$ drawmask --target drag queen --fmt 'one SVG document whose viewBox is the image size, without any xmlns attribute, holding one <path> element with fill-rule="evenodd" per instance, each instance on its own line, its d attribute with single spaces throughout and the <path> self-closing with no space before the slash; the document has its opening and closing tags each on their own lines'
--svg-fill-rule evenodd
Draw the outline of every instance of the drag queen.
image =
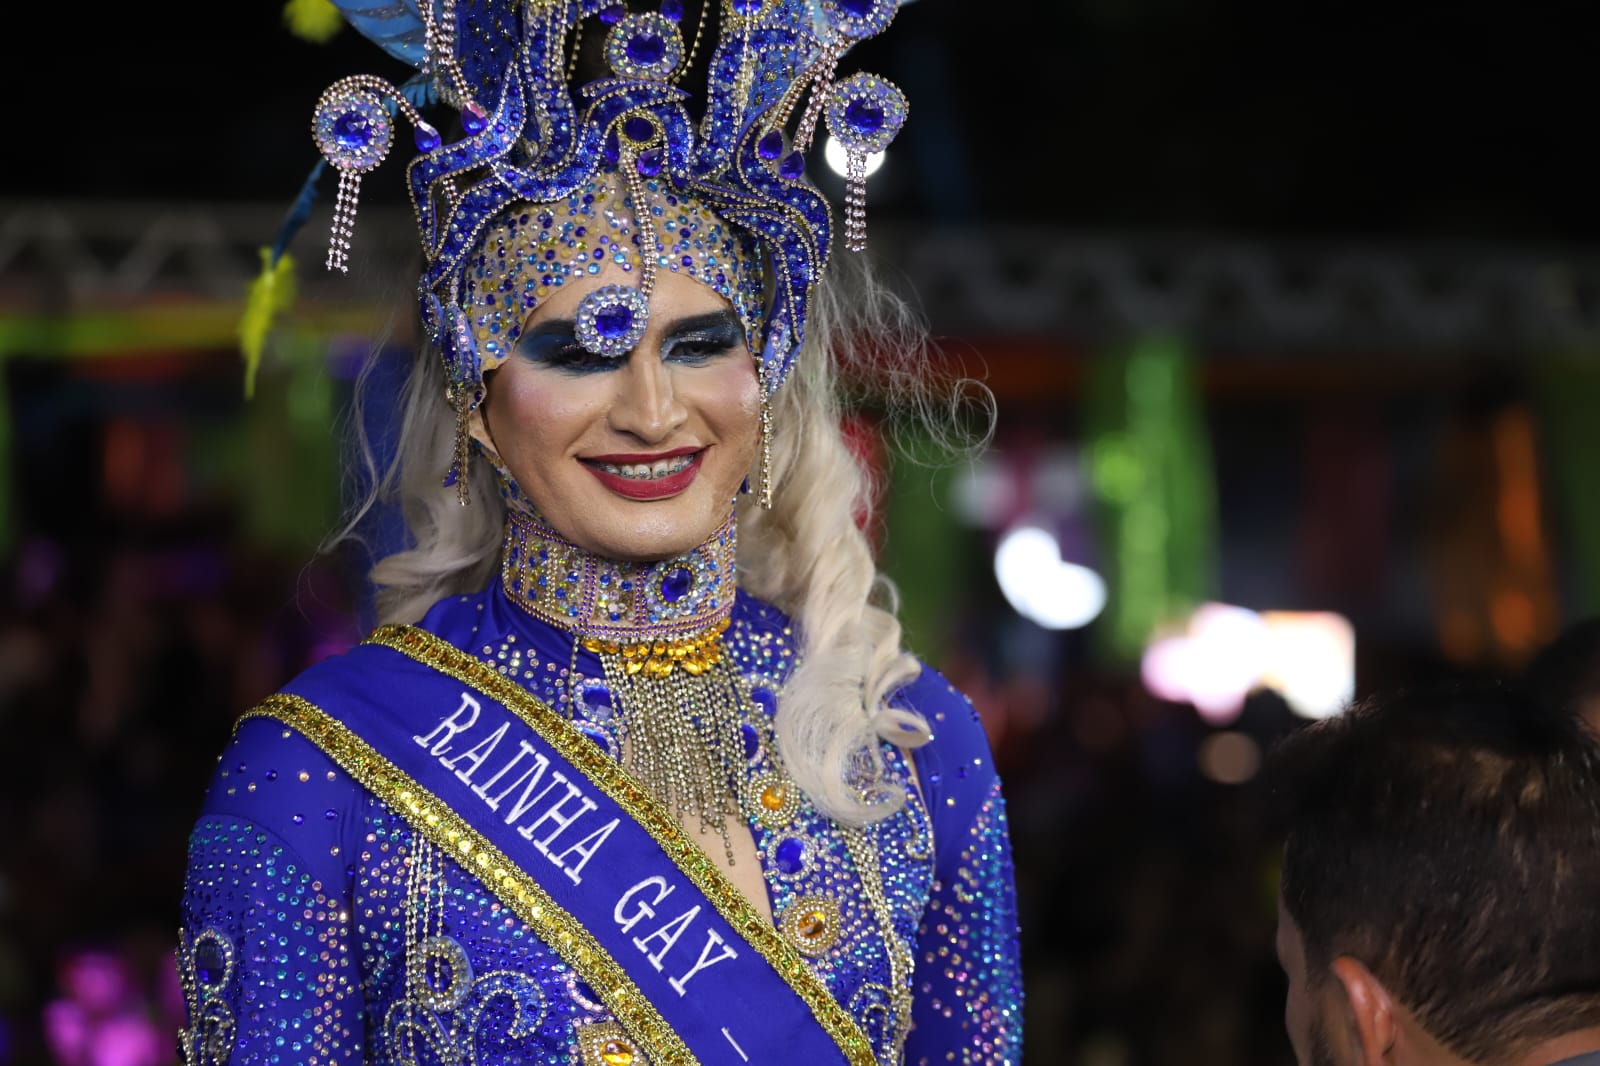
<svg viewBox="0 0 1600 1066">
<path fill-rule="evenodd" d="M 403 116 L 421 152 L 408 172 L 426 257 L 418 298 L 429 347 L 416 361 L 397 422 L 402 450 L 384 485 L 403 505 L 412 544 L 374 569 L 383 625 L 354 650 L 319 663 L 242 718 L 210 785 L 191 842 L 178 962 L 190 1013 L 179 1043 L 188 1063 L 1015 1063 L 1020 1055 L 1020 981 L 1009 844 L 998 781 L 976 713 L 939 675 L 906 654 L 858 520 L 863 478 L 839 428 L 834 365 L 874 305 L 865 282 L 840 299 L 827 203 L 804 178 L 804 155 L 821 120 L 852 154 L 844 244 L 862 244 L 862 157 L 888 143 L 906 110 L 895 87 L 870 75 L 834 80 L 849 43 L 883 29 L 895 12 L 888 0 L 735 0 L 691 17 L 673 0 L 643 13 L 593 1 L 445 3 L 348 7 L 350 22 L 424 73 L 403 88 L 362 76 L 335 84 L 318 107 L 313 132 L 341 184 L 328 263 L 341 268 L 352 242 L 359 175 L 382 159 Z M 696 52 L 710 56 L 704 111 L 691 117 L 677 80 Z M 603 50 L 607 75 L 573 87 L 580 41 Z M 423 114 L 453 108 L 463 136 L 447 142 Z"/>
</svg>

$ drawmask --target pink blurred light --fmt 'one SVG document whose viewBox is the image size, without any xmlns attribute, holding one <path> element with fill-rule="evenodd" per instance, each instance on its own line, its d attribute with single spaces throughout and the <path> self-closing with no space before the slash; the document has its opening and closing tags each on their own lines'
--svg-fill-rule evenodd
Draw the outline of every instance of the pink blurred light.
<svg viewBox="0 0 1600 1066">
<path fill-rule="evenodd" d="M 67 996 L 92 1014 L 108 1013 L 125 1003 L 131 984 L 124 961 L 109 953 L 100 951 L 86 951 L 71 956 L 61 965 L 60 984 Z"/>
</svg>

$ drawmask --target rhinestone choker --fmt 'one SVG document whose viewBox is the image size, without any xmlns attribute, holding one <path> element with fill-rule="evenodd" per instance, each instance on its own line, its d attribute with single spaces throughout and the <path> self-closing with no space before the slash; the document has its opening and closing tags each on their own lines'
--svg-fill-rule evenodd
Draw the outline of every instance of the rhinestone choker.
<svg viewBox="0 0 1600 1066">
<path fill-rule="evenodd" d="M 736 532 L 732 515 L 706 542 L 682 556 L 644 564 L 605 559 L 572 544 L 533 517 L 513 509 L 508 512 L 502 561 L 502 583 L 509 597 L 535 617 L 580 636 L 595 651 L 659 645 L 710 648 L 731 617 L 736 585 Z M 645 662 L 650 656 L 627 655 Z"/>
</svg>

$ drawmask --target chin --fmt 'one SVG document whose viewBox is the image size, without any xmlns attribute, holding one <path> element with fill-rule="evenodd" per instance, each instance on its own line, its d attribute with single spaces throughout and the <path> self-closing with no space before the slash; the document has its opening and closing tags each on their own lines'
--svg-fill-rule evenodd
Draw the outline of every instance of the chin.
<svg viewBox="0 0 1600 1066">
<path fill-rule="evenodd" d="M 591 513 L 604 518 L 585 531 L 590 536 L 570 537 L 578 546 L 606 557 L 628 562 L 645 563 L 683 555 L 711 538 L 732 513 L 732 506 L 713 508 L 707 502 L 680 498 L 653 502 L 613 501 L 609 507 L 595 508 Z"/>
</svg>

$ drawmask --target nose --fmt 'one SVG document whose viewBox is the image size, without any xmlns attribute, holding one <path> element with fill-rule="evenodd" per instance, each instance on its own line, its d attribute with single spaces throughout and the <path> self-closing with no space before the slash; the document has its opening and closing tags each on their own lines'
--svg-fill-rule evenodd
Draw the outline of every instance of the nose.
<svg viewBox="0 0 1600 1066">
<path fill-rule="evenodd" d="M 608 416 L 610 427 L 647 443 L 659 443 L 669 438 L 687 419 L 687 410 L 677 396 L 670 369 L 661 359 L 656 345 L 647 341 L 638 346 L 627 356 L 628 364 L 614 375 L 617 385 Z"/>
</svg>

